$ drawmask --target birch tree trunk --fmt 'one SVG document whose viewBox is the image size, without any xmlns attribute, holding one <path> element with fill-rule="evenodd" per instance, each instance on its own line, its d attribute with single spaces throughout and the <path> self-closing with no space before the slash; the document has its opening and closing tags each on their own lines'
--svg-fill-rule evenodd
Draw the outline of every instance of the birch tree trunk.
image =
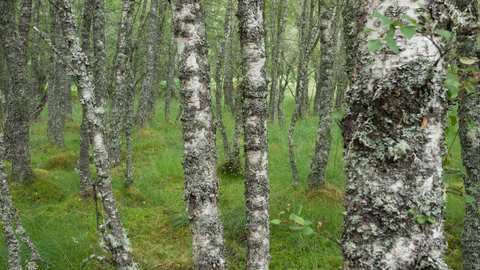
<svg viewBox="0 0 480 270">
<path fill-rule="evenodd" d="M 40 77 L 40 71 L 38 63 L 39 51 L 38 42 L 39 40 L 38 33 L 34 32 L 33 31 L 32 36 L 31 62 L 30 77 L 31 87 L 29 99 L 29 113 L 31 117 L 36 111 L 36 105 L 37 97 L 43 96 L 43 88 L 41 96 L 39 94 L 39 88 L 41 88 L 42 83 Z M 39 24 L 39 14 L 40 10 L 41 2 L 40 0 L 35 0 L 35 4 L 33 12 L 33 25 L 38 28 Z M 40 101 L 40 97 L 38 100 Z"/>
<path fill-rule="evenodd" d="M 149 13 L 149 23 L 147 44 L 148 48 L 147 50 L 146 69 L 146 74 L 143 80 L 139 99 L 138 103 L 138 107 L 136 116 L 137 126 L 139 130 L 148 124 L 148 104 L 150 99 L 155 98 L 151 96 L 152 92 L 151 91 L 153 79 L 154 71 L 156 45 L 155 43 L 157 12 L 157 4 L 158 0 L 152 0 Z"/>
<path fill-rule="evenodd" d="M 462 235 L 462 258 L 464 270 L 476 270 L 480 265 L 480 214 L 478 210 L 480 206 L 480 194 L 471 192 L 470 187 L 480 191 L 480 164 L 479 160 L 480 152 L 480 96 L 473 94 L 466 94 L 458 102 L 459 133 L 462 155 L 462 161 L 467 170 L 467 176 L 464 180 L 465 193 L 475 198 L 474 207 L 465 201 L 465 213 L 463 230 Z M 456 49 L 456 55 L 459 57 L 477 57 L 475 50 L 471 48 L 476 48 L 476 36 L 468 29 L 461 28 L 457 30 L 457 40 L 461 40 Z M 457 0 L 455 2 L 457 9 L 469 15 L 466 21 L 471 25 L 478 25 L 478 7 L 476 2 Z M 479 73 L 479 65 L 468 66 L 475 68 L 475 72 Z M 468 126 L 469 121 L 475 123 L 475 127 L 472 129 Z M 467 66 L 458 62 L 458 68 L 467 68 Z"/>
<path fill-rule="evenodd" d="M 26 65 L 27 61 L 26 54 L 25 38 L 28 37 L 28 33 L 30 25 L 30 17 L 28 14 L 28 19 L 21 17 L 18 32 L 15 23 L 15 0 L 5 0 L 0 3 L 0 36 L 2 43 L 4 56 L 7 63 L 10 75 L 10 86 L 4 127 L 5 133 L 5 144 L 7 151 L 7 159 L 12 163 L 12 174 L 19 179 L 23 181 L 31 179 L 33 174 L 30 164 L 29 139 L 29 104 L 28 100 L 30 91 L 30 86 L 28 82 Z M 30 6 L 22 4 L 22 15 L 30 13 L 26 9 L 30 9 L 31 14 L 31 1 Z"/>
<path fill-rule="evenodd" d="M 68 47 L 69 47 L 71 63 L 78 83 L 79 92 L 83 94 L 81 95 L 80 102 L 86 109 L 90 139 L 94 154 L 95 165 L 97 172 L 97 181 L 96 186 L 97 196 L 100 198 L 105 216 L 104 224 L 100 224 L 99 228 L 103 239 L 103 246 L 101 247 L 110 251 L 112 255 L 111 259 L 102 259 L 109 262 L 118 269 L 123 270 L 131 270 L 138 269 L 137 265 L 133 260 L 131 253 L 132 249 L 125 230 L 122 225 L 119 212 L 116 201 L 113 195 L 111 175 L 107 149 L 103 140 L 103 129 L 100 123 L 99 118 L 100 114 L 95 101 L 93 90 L 94 89 L 92 76 L 88 67 L 90 65 L 86 56 L 82 50 L 76 32 L 76 23 L 69 1 L 61 0 L 57 0 L 56 4 L 59 9 L 58 13 L 59 19 L 63 24 Z"/>
<path fill-rule="evenodd" d="M 244 98 L 243 104 L 245 170 L 245 194 L 246 202 L 247 258 L 246 269 L 268 269 L 270 260 L 269 239 L 270 234 L 269 225 L 269 196 L 270 192 L 269 183 L 267 124 L 268 111 L 266 99 L 268 94 L 268 83 L 266 77 L 266 57 L 264 35 L 265 37 L 263 16 L 264 6 L 264 1 L 246 0 L 239 0 L 238 4 L 237 17 L 239 21 L 239 32 L 242 51 L 242 61 L 243 77 L 240 86 Z"/>
<path fill-rule="evenodd" d="M 353 86 L 347 94 L 346 111 L 342 121 L 342 129 L 344 140 L 344 169 L 347 176 L 344 205 L 345 209 L 342 240 L 344 261 L 348 269 L 447 269 L 444 259 L 447 245 L 444 234 L 444 180 L 442 174 L 442 152 L 444 148 L 444 134 L 446 110 L 444 79 L 446 70 L 436 46 L 425 36 L 416 33 L 409 41 L 398 33 L 393 37 L 401 49 L 396 55 L 387 47 L 375 52 L 368 52 L 367 40 L 379 38 L 379 32 L 371 32 L 359 37 L 355 52 L 356 60 L 352 76 Z M 419 9 L 417 3 L 424 4 L 429 10 L 430 22 L 438 29 L 445 29 L 437 20 L 443 7 L 443 1 L 422 0 L 418 2 L 404 1 L 363 1 L 357 2 L 359 8 L 356 19 L 358 32 L 368 28 L 383 31 L 378 20 L 370 16 L 376 11 L 392 19 L 401 20 L 401 15 L 406 14 L 425 25 L 425 20 L 416 12 L 425 13 L 424 9 Z M 435 43 L 442 45 L 443 37 L 433 36 Z M 421 219 L 410 213 L 410 209 L 414 210 Z M 426 221 L 429 217 L 432 222 Z"/>
<path fill-rule="evenodd" d="M 223 230 L 220 219 L 218 205 L 218 195 L 216 140 L 214 117 L 211 101 L 210 84 L 210 69 L 207 56 L 208 52 L 204 10 L 200 0 L 187 0 L 179 1 L 173 0 L 171 4 L 179 57 L 178 76 L 180 80 L 181 94 L 180 105 L 183 112 L 182 119 L 182 128 L 184 144 L 184 155 L 182 161 L 185 177 L 185 187 L 184 198 L 190 223 L 190 230 L 193 242 L 194 262 L 194 269 L 227 269 L 226 254 L 223 236 Z"/>
<path fill-rule="evenodd" d="M 121 19 L 120 31 L 118 43 L 118 52 L 116 66 L 115 89 L 115 101 L 111 113 L 109 135 L 109 157 L 111 162 L 111 166 L 114 167 L 121 165 L 121 158 L 122 154 L 121 149 L 121 144 L 122 144 L 120 135 L 125 107 L 125 96 L 128 90 L 128 84 L 126 81 L 130 56 L 127 52 L 127 47 L 132 34 L 132 15 L 134 7 L 134 0 L 124 0 L 123 5 Z"/>
<path fill-rule="evenodd" d="M 336 42 L 337 33 L 336 28 L 337 20 L 336 7 L 326 6 L 329 4 L 325 4 L 326 9 L 321 16 L 321 60 L 319 70 L 319 79 L 317 82 L 317 91 L 316 95 L 320 97 L 318 103 L 313 104 L 319 106 L 313 109 L 319 116 L 319 120 L 316 138 L 316 143 L 308 177 L 308 189 L 320 189 L 325 185 L 326 177 L 326 171 L 331 145 L 331 138 L 326 137 L 331 128 L 332 118 L 325 118 L 333 113 L 335 84 L 334 69 Z"/>
<path fill-rule="evenodd" d="M 167 88 L 166 92 L 165 111 L 165 119 L 167 122 L 170 118 L 170 113 L 171 97 L 173 91 L 174 93 L 176 86 L 174 80 L 175 68 L 174 63 L 175 65 L 175 57 L 174 50 L 175 46 L 174 41 L 174 32 L 173 19 L 172 17 L 171 32 L 171 36 L 169 46 L 169 66 L 167 78 Z"/>
<path fill-rule="evenodd" d="M 97 105 L 99 125 L 102 130 L 101 132 L 104 136 L 104 142 L 106 142 L 107 136 L 105 136 L 107 123 L 107 112 L 106 108 L 107 100 L 107 67 L 105 45 L 105 23 L 104 4 L 104 0 L 94 0 L 93 5 L 94 3 L 93 18 L 92 33 L 94 53 L 94 80 L 95 98 Z"/>
<path fill-rule="evenodd" d="M 53 125 L 54 121 L 55 113 L 55 100 L 56 96 L 54 94 L 54 90 L 56 74 L 56 54 L 52 51 L 50 52 L 49 63 L 48 83 L 47 90 L 48 109 L 47 124 L 47 138 L 51 140 L 52 138 L 52 133 L 54 129 Z M 51 3 L 49 6 L 49 12 L 51 21 L 50 24 L 50 39 L 53 45 L 56 46 L 57 34 L 57 12 L 55 7 Z"/>
</svg>

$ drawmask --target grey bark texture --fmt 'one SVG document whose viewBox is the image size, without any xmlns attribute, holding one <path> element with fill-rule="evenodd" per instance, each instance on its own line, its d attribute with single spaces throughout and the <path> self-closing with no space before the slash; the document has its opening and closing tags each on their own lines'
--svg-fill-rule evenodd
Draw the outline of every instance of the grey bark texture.
<svg viewBox="0 0 480 270">
<path fill-rule="evenodd" d="M 476 194 L 468 189 L 473 188 L 480 192 L 480 164 L 479 160 L 480 154 L 480 96 L 473 94 L 468 94 L 461 97 L 458 103 L 459 133 L 462 155 L 462 161 L 467 170 L 467 176 L 464 180 L 464 186 L 467 194 L 475 198 L 474 207 L 469 203 L 465 202 L 465 213 L 463 230 L 462 235 L 462 258 L 464 270 L 475 270 L 480 268 L 480 214 L 478 210 L 480 206 L 480 194 Z M 457 30 L 457 40 L 461 40 L 456 49 L 456 55 L 459 57 L 477 57 L 476 52 L 471 48 L 476 48 L 476 36 L 468 29 L 461 28 Z M 457 9 L 463 12 L 468 16 L 466 21 L 471 25 L 478 25 L 478 6 L 476 2 L 456 0 L 455 3 Z M 476 64 L 469 67 L 475 68 L 475 72 L 479 73 L 479 66 Z M 458 68 L 467 68 L 467 66 L 458 62 Z M 469 127 L 469 122 L 476 123 L 473 129 Z"/>
<path fill-rule="evenodd" d="M 322 24 L 321 29 L 321 61 L 318 69 L 317 92 L 315 98 L 319 97 L 318 101 L 313 104 L 319 106 L 314 108 L 314 113 L 319 115 L 319 120 L 316 138 L 316 143 L 308 177 L 308 189 L 320 189 L 326 184 L 326 171 L 331 145 L 331 138 L 327 138 L 327 132 L 331 132 L 332 118 L 328 117 L 333 111 L 335 86 L 334 66 L 335 58 L 336 40 L 337 34 L 336 27 L 338 15 L 337 7 L 325 5 L 325 10 L 322 14 L 321 18 Z"/>
<path fill-rule="evenodd" d="M 39 38 L 38 33 L 34 31 L 32 34 L 31 64 L 30 75 L 30 83 L 31 87 L 29 99 L 29 112 L 32 119 L 34 119 L 32 116 L 36 110 L 37 97 L 39 102 L 43 94 L 44 79 L 43 81 L 40 74 L 40 68 L 38 63 L 39 53 L 39 49 L 38 44 Z M 39 24 L 39 15 L 41 4 L 41 0 L 35 0 L 35 4 L 33 12 L 33 25 L 38 28 Z"/>
<path fill-rule="evenodd" d="M 232 114 L 236 114 L 236 106 L 234 103 L 235 91 L 233 83 L 233 75 L 234 69 L 233 69 L 235 53 L 234 48 L 234 23 L 231 24 L 230 34 L 228 35 L 226 55 L 224 65 L 225 65 L 223 75 L 223 82 L 222 87 L 224 95 L 224 105 L 229 107 Z M 232 10 L 232 17 L 234 14 Z M 231 7 L 234 8 L 236 7 Z"/>
<path fill-rule="evenodd" d="M 81 193 L 83 193 L 87 190 L 92 187 L 92 180 L 90 166 L 90 138 L 88 132 L 88 120 L 86 117 L 86 113 L 84 108 L 82 106 L 82 121 L 80 129 L 80 144 L 78 166 L 78 171 L 77 173 L 81 175 L 80 180 L 80 184 L 79 188 Z M 83 17 L 81 31 L 81 35 L 82 41 L 81 43 L 82 49 L 88 58 L 89 63 L 92 62 L 90 57 L 91 53 L 90 38 L 93 16 L 94 4 L 94 0 L 85 0 L 84 2 Z M 81 93 L 78 94 L 81 96 Z"/>
<path fill-rule="evenodd" d="M 155 40 L 157 21 L 157 4 L 158 0 L 152 0 L 151 2 L 149 14 L 149 19 L 147 45 L 148 47 L 146 57 L 146 74 L 143 81 L 140 94 L 138 103 L 138 107 L 136 117 L 137 127 L 140 129 L 147 125 L 148 125 L 148 116 L 149 112 L 148 107 L 149 101 L 153 98 L 157 98 L 150 95 L 152 94 L 151 87 L 157 87 L 153 85 L 154 77 L 153 79 L 154 73 L 155 56 L 156 46 L 156 38 Z"/>
<path fill-rule="evenodd" d="M 29 36 L 22 31 L 29 31 L 30 20 L 20 19 L 20 23 L 28 23 L 28 26 L 22 25 L 17 32 L 15 24 L 15 0 L 5 0 L 0 3 L 0 36 L 3 48 L 4 57 L 5 57 L 10 75 L 10 86 L 4 127 L 5 133 L 6 158 L 11 162 L 13 176 L 23 181 L 30 180 L 33 176 L 33 172 L 30 165 L 29 138 L 29 123 L 30 117 L 28 108 L 29 102 L 30 85 L 28 81 L 26 65 L 27 61 L 26 54 L 26 49 L 22 43 L 22 37 Z M 31 11 L 31 1 L 30 3 L 30 13 Z M 27 7 L 22 6 L 22 10 Z M 28 12 L 24 10 L 22 14 Z"/>
<path fill-rule="evenodd" d="M 172 93 L 176 87 L 175 83 L 174 82 L 175 66 L 174 65 L 175 61 L 174 46 L 174 36 L 173 29 L 174 31 L 173 22 L 171 25 L 171 36 L 169 44 L 169 66 L 167 78 L 167 88 L 166 92 L 165 109 L 165 119 L 167 122 L 170 118 L 170 113 L 171 99 Z"/>
<path fill-rule="evenodd" d="M 231 153 L 229 157 L 230 161 L 230 166 L 232 167 L 232 171 L 238 172 L 242 171 L 242 164 L 240 158 L 240 139 L 242 134 L 243 122 L 243 112 L 241 109 L 243 105 L 243 94 L 242 89 L 240 86 L 237 90 L 236 96 L 235 105 L 238 109 L 234 111 L 235 117 L 235 124 L 234 135 L 232 141 L 232 149 Z"/>
<path fill-rule="evenodd" d="M 47 122 L 47 138 L 52 140 L 52 133 L 54 129 L 53 127 L 55 114 L 55 99 L 54 90 L 56 75 L 56 54 L 52 51 L 50 52 L 49 63 L 48 83 L 47 90 L 48 111 Z M 49 6 L 50 20 L 51 18 L 50 27 L 50 39 L 54 46 L 56 46 L 57 36 L 57 11 L 54 5 L 50 4 Z"/>
<path fill-rule="evenodd" d="M 115 87 L 115 101 L 111 110 L 109 136 L 108 143 L 109 141 L 109 157 L 111 162 L 111 166 L 115 167 L 121 164 L 122 151 L 121 153 L 121 139 L 120 132 L 121 134 L 122 121 L 125 109 L 125 100 L 129 85 L 126 80 L 130 67 L 130 56 L 128 46 L 128 44 L 132 34 L 132 16 L 134 5 L 134 0 L 124 0 L 123 4 L 119 37 L 116 66 Z"/>
<path fill-rule="evenodd" d="M 281 25 L 280 29 L 278 29 L 273 51 L 273 77 L 271 87 L 270 95 L 269 114 L 270 118 L 274 123 L 278 123 L 278 89 L 277 91 L 278 86 L 279 72 L 281 68 L 281 57 L 283 52 L 284 40 L 284 35 L 286 26 L 288 7 L 289 0 L 280 1 L 280 8 L 283 8 L 283 11 L 281 19 Z"/>
<path fill-rule="evenodd" d="M 17 210 L 12 201 L 8 185 L 4 159 L 5 159 L 5 151 L 3 141 L 3 134 L 0 134 L 0 217 L 2 224 L 5 242 L 8 249 L 8 268 L 11 270 L 34 270 L 38 269 L 37 261 L 41 260 L 38 250 L 25 233 L 26 232 L 19 218 Z M 24 269 L 22 265 L 20 244 L 17 239 L 17 235 L 26 246 L 30 253 L 30 258 L 26 260 Z"/>
<path fill-rule="evenodd" d="M 190 230 L 193 242 L 194 264 L 194 269 L 227 269 L 226 254 L 223 233 L 218 206 L 218 193 L 216 139 L 214 118 L 210 88 L 210 69 L 208 61 L 208 48 L 203 5 L 200 0 L 173 0 L 171 4 L 179 57 L 178 77 L 180 81 L 180 105 L 183 112 L 181 119 L 184 145 L 184 154 L 182 161 L 185 177 L 185 187 L 184 198 L 190 223 Z"/>
<path fill-rule="evenodd" d="M 131 253 L 132 249 L 125 230 L 122 225 L 119 212 L 116 201 L 113 195 L 111 174 L 108 156 L 108 152 L 103 140 L 103 130 L 100 124 L 99 116 L 93 91 L 93 79 L 90 71 L 88 59 L 82 50 L 80 44 L 76 31 L 76 25 L 74 16 L 69 1 L 59 0 L 55 3 L 59 8 L 59 19 L 63 25 L 66 39 L 70 54 L 71 64 L 74 70 L 73 72 L 78 82 L 77 86 L 82 94 L 80 102 L 86 109 L 90 139 L 93 148 L 95 165 L 97 172 L 97 179 L 96 184 L 97 196 L 100 198 L 104 212 L 104 223 L 99 226 L 100 232 L 104 241 L 104 248 L 111 252 L 112 257 L 109 259 L 104 259 L 118 269 L 125 270 L 129 270 L 138 269 L 137 265 L 133 260 Z"/>
<path fill-rule="evenodd" d="M 269 201 L 270 197 L 268 157 L 267 125 L 268 111 L 266 99 L 268 95 L 268 84 L 266 76 L 266 61 L 264 21 L 263 15 L 265 1 L 247 0 L 239 0 L 236 15 L 239 21 L 239 33 L 242 52 L 242 61 L 243 77 L 240 86 L 244 98 L 243 103 L 245 172 L 246 225 L 247 235 L 247 257 L 246 269 L 268 269 L 271 258 L 269 246 L 270 233 L 269 226 Z"/>
<path fill-rule="evenodd" d="M 299 174 L 298 169 L 295 158 L 294 145 L 293 135 L 294 133 L 295 125 L 297 121 L 300 109 L 300 102 L 296 101 L 300 99 L 303 93 L 303 91 L 299 91 L 297 96 L 295 98 L 295 106 L 294 111 L 292 115 L 291 121 L 288 134 L 289 152 L 289 159 L 292 170 L 292 186 L 295 190 L 297 188 L 299 180 Z"/>
<path fill-rule="evenodd" d="M 368 52 L 367 40 L 379 38 L 379 32 L 371 32 L 359 37 L 355 52 L 355 64 L 352 75 L 353 87 L 347 94 L 345 114 L 342 121 L 342 130 L 344 141 L 344 168 L 347 178 L 344 203 L 345 208 L 342 239 L 344 263 L 350 269 L 449 269 L 445 263 L 445 250 L 447 246 L 443 228 L 445 191 L 442 173 L 442 153 L 444 149 L 444 133 L 447 106 L 444 82 L 446 71 L 444 63 L 437 48 L 429 38 L 419 34 L 408 40 L 398 33 L 393 37 L 402 50 L 396 55 L 387 47 L 375 52 Z M 370 15 L 376 11 L 395 20 L 405 13 L 424 25 L 425 21 L 417 12 L 426 12 L 418 9 L 417 3 L 421 3 L 432 11 L 430 21 L 439 29 L 444 29 L 438 17 L 445 1 L 425 0 L 419 2 L 393 1 L 357 1 L 359 9 L 356 18 L 358 32 L 368 28 L 383 31 L 380 23 Z M 443 41 L 441 37 L 433 37 L 434 42 L 441 45 Z M 417 214 L 409 213 L 410 208 Z"/>
<path fill-rule="evenodd" d="M 102 134 L 106 134 L 107 118 L 107 112 L 106 108 L 107 100 L 107 68 L 105 46 L 105 23 L 104 4 L 104 0 L 94 0 L 93 21 L 92 34 L 94 53 L 94 79 L 95 97 L 99 118 L 99 124 L 102 129 Z M 107 136 L 104 136 L 104 142 L 106 142 Z"/>
</svg>

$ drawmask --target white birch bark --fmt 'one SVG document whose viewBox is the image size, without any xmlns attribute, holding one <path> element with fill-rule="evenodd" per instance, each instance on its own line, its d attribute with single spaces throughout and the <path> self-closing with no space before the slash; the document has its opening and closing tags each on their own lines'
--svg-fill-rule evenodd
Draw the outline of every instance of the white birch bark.
<svg viewBox="0 0 480 270">
<path fill-rule="evenodd" d="M 397 55 L 385 46 L 381 50 L 370 53 L 367 49 L 367 40 L 380 38 L 379 32 L 371 32 L 360 36 L 355 52 L 356 62 L 352 77 L 353 85 L 347 96 L 346 111 L 343 122 L 345 172 L 347 176 L 344 219 L 343 244 L 344 263 L 351 269 L 448 269 L 444 261 L 446 244 L 443 228 L 444 216 L 444 180 L 442 176 L 442 152 L 444 148 L 444 135 L 446 107 L 444 82 L 445 68 L 437 47 L 425 36 L 418 34 L 409 40 L 397 33 L 394 38 L 401 49 Z M 381 32 L 387 29 L 381 26 L 379 20 L 369 16 L 376 11 L 394 20 L 401 20 L 401 15 L 406 14 L 425 25 L 425 20 L 418 13 L 424 12 L 416 3 L 421 3 L 430 10 L 431 22 L 440 30 L 438 21 L 444 1 L 426 0 L 415 2 L 405 0 L 397 1 L 358 1 L 357 26 L 358 32 L 369 27 Z M 409 209 L 434 221 L 420 224 L 413 214 L 409 213 Z M 438 44 L 442 44 L 442 38 L 438 36 L 433 39 Z M 420 128 L 426 120 L 428 124 L 424 129 Z"/>
<path fill-rule="evenodd" d="M 185 187 L 184 198 L 190 223 L 190 230 L 193 242 L 194 262 L 194 269 L 227 269 L 226 254 L 223 236 L 223 230 L 220 219 L 218 205 L 218 184 L 216 167 L 217 163 L 215 127 L 210 88 L 210 69 L 207 57 L 208 51 L 204 10 L 200 0 L 173 0 L 172 5 L 173 19 L 179 57 L 178 76 L 180 80 L 180 104 L 182 112 L 182 124 L 184 147 L 184 155 L 182 161 L 185 177 Z"/>
<path fill-rule="evenodd" d="M 245 195 L 247 208 L 246 213 L 247 245 L 247 258 L 246 269 L 268 269 L 270 260 L 269 239 L 269 196 L 270 192 L 269 183 L 267 127 L 268 108 L 266 100 L 268 93 L 266 74 L 266 57 L 264 36 L 265 36 L 263 15 L 264 1 L 246 0 L 239 0 L 238 5 L 237 17 L 239 21 L 240 42 L 242 50 L 242 61 L 243 77 L 240 86 L 244 98 L 243 105 L 244 141 L 245 165 Z"/>
</svg>

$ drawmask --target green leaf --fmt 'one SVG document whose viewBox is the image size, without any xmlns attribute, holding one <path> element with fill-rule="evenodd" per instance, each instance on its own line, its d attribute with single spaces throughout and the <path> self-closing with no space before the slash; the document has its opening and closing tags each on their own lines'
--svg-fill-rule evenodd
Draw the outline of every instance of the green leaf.
<svg viewBox="0 0 480 270">
<path fill-rule="evenodd" d="M 474 64 L 476 61 L 467 57 L 460 57 L 460 59 L 459 59 L 461 63 L 468 65 Z"/>
<path fill-rule="evenodd" d="M 368 28 L 364 30 L 358 34 L 358 36 L 362 35 L 362 34 L 370 32 L 375 31 L 374 29 Z"/>
<path fill-rule="evenodd" d="M 269 222 L 276 225 L 279 225 L 281 222 L 282 221 L 278 219 L 274 219 Z"/>
<path fill-rule="evenodd" d="M 304 225 L 304 219 L 301 217 L 297 216 L 294 221 L 299 224 Z"/>
<path fill-rule="evenodd" d="M 394 53 L 398 53 L 399 47 L 397 45 L 395 40 L 389 37 L 386 37 L 385 40 L 388 46 Z"/>
<path fill-rule="evenodd" d="M 427 220 L 427 218 L 426 217 L 422 215 L 423 216 L 418 216 L 417 221 L 419 224 L 424 224 Z"/>
<path fill-rule="evenodd" d="M 475 198 L 474 197 L 464 193 L 463 195 L 465 198 L 466 202 L 471 203 L 475 202 Z"/>
<path fill-rule="evenodd" d="M 340 109 L 342 110 L 339 110 L 336 112 L 332 114 L 332 118 L 336 120 L 337 121 L 341 121 L 343 117 L 343 116 L 345 113 L 344 109 Z"/>
<path fill-rule="evenodd" d="M 449 168 L 451 163 L 449 158 L 447 156 L 447 159 L 445 161 L 443 166 L 448 168 L 448 166 Z"/>
<path fill-rule="evenodd" d="M 457 117 L 453 115 L 449 115 L 450 121 L 451 121 L 451 125 L 454 126 L 456 125 L 458 121 L 457 122 Z"/>
<path fill-rule="evenodd" d="M 416 20 L 415 20 L 408 15 L 404 14 L 401 16 L 404 20 L 405 19 L 409 21 L 414 24 L 416 23 Z"/>
<path fill-rule="evenodd" d="M 460 167 L 460 171 L 463 175 L 467 175 L 467 171 L 465 167 L 463 166 Z"/>
<path fill-rule="evenodd" d="M 383 14 L 380 19 L 381 21 L 382 26 L 390 25 L 394 23 L 394 20 L 392 20 L 385 16 Z"/>
<path fill-rule="evenodd" d="M 451 33 L 449 31 L 445 30 L 439 30 L 435 33 L 438 35 L 445 37 L 446 40 L 449 41 L 451 37 Z"/>
<path fill-rule="evenodd" d="M 427 221 L 433 224 L 437 224 L 436 223 L 433 219 L 429 218 L 428 217 Z"/>
<path fill-rule="evenodd" d="M 285 214 L 285 211 L 281 211 L 278 215 L 281 216 L 279 215 Z"/>
<path fill-rule="evenodd" d="M 291 215 L 290 213 L 289 220 L 295 220 L 295 218 L 299 217 L 297 215 L 292 213 Z"/>
<path fill-rule="evenodd" d="M 368 44 L 368 48 L 369 52 L 381 49 L 382 45 L 382 43 L 379 39 L 375 39 L 373 40 L 369 40 L 367 46 Z"/>
<path fill-rule="evenodd" d="M 314 224 L 309 220 L 305 220 L 304 223 L 305 227 L 306 226 Z"/>
<path fill-rule="evenodd" d="M 409 210 L 407 211 L 413 214 L 416 215 L 416 213 L 413 209 L 411 209 Z"/>
<path fill-rule="evenodd" d="M 387 33 L 386 36 L 390 38 L 393 38 L 394 34 L 395 34 L 396 30 L 395 28 L 391 28 Z"/>
<path fill-rule="evenodd" d="M 460 83 L 457 80 L 453 79 L 449 79 L 445 80 L 445 86 L 448 90 L 447 94 L 448 94 L 450 98 L 454 98 L 458 95 Z"/>
<path fill-rule="evenodd" d="M 372 17 L 376 18 L 380 18 L 384 15 L 382 15 L 377 11 L 375 11 L 372 15 Z"/>
<path fill-rule="evenodd" d="M 475 129 L 476 125 L 476 124 L 473 119 L 469 117 L 468 120 L 468 126 L 470 130 L 471 130 Z"/>
<path fill-rule="evenodd" d="M 314 233 L 313 229 L 309 226 L 304 226 L 303 229 L 303 233 L 305 236 L 309 236 L 314 234 Z"/>
<path fill-rule="evenodd" d="M 331 141 L 332 139 L 331 130 L 329 127 L 326 131 L 325 135 L 325 139 L 329 140 Z"/>
<path fill-rule="evenodd" d="M 410 39 L 415 35 L 416 31 L 416 29 L 415 28 L 410 26 L 405 26 L 407 27 L 401 27 L 400 30 L 403 35 L 408 39 Z"/>
<path fill-rule="evenodd" d="M 428 10 L 423 4 L 419 3 L 416 4 L 423 9 L 427 10 L 428 12 Z"/>
<path fill-rule="evenodd" d="M 290 224 L 289 229 L 295 231 L 299 231 L 303 230 L 303 226 L 291 225 Z"/>
<path fill-rule="evenodd" d="M 467 188 L 465 189 L 468 190 L 474 194 L 478 194 L 479 193 L 478 190 L 472 187 Z"/>
</svg>

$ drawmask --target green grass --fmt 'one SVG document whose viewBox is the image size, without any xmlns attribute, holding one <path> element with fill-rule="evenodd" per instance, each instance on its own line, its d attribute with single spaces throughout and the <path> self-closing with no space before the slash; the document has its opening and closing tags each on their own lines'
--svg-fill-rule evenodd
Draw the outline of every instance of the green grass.
<svg viewBox="0 0 480 270">
<path fill-rule="evenodd" d="M 164 100 L 158 99 L 157 104 L 157 116 L 149 121 L 149 128 L 134 132 L 134 188 L 123 189 L 124 166 L 112 169 L 114 193 L 119 203 L 123 223 L 129 234 L 134 250 L 135 259 L 146 269 L 158 264 L 155 269 L 191 269 L 193 264 L 191 242 L 183 198 L 183 169 L 181 163 L 183 152 L 181 128 L 175 129 L 173 122 L 164 122 Z M 83 199 L 77 195 L 79 178 L 71 168 L 71 157 L 78 157 L 80 140 L 78 133 L 81 116 L 80 105 L 75 101 L 73 122 L 67 123 L 65 142 L 65 147 L 50 146 L 46 133 L 46 112 L 42 113 L 40 119 L 31 123 L 31 146 L 32 166 L 43 181 L 37 185 L 23 186 L 17 183 L 10 183 L 13 196 L 28 234 L 39 249 L 44 260 L 54 263 L 54 269 L 80 269 L 82 263 L 93 251 L 90 246 L 96 243 L 94 206 L 91 199 Z M 326 221 L 320 231 L 340 240 L 342 229 L 342 194 L 345 181 L 342 158 L 343 144 L 340 130 L 335 123 L 332 132 L 333 140 L 327 170 L 328 191 L 322 192 L 306 192 L 306 185 L 309 168 L 313 152 L 318 121 L 315 116 L 297 121 L 294 138 L 297 164 L 300 174 L 300 183 L 296 191 L 291 189 L 292 175 L 288 155 L 287 133 L 293 108 L 293 99 L 288 93 L 283 107 L 287 109 L 286 125 L 282 128 L 269 122 L 269 159 L 271 194 L 270 211 L 273 220 L 290 202 L 291 210 L 314 222 Z M 316 236 L 306 237 L 290 231 L 284 226 L 272 225 L 270 241 L 272 259 L 271 269 L 337 269 L 343 264 L 339 247 L 330 241 Z M 243 178 L 223 177 L 220 181 L 219 197 L 230 269 L 244 269 L 246 236 L 245 229 L 245 203 Z M 447 261 L 452 269 L 461 269 L 461 247 L 459 241 L 463 224 L 464 206 L 462 198 L 449 195 L 446 206 L 447 226 L 454 226 L 448 232 L 449 247 Z M 224 110 L 224 123 L 227 129 L 230 145 L 233 136 L 234 122 L 232 115 Z M 457 141 L 452 148 L 453 168 L 461 166 L 460 147 Z M 461 186 L 462 179 L 455 175 L 446 175 L 447 183 L 452 186 Z M 217 133 L 217 148 L 220 163 L 225 159 L 220 133 Z M 108 265 L 91 262 L 84 269 L 112 269 Z M 171 118 L 174 122 L 178 110 L 178 101 L 173 100 Z M 6 269 L 6 256 L 0 256 L 0 269 Z M 8 254 L 3 240 L 0 244 L 0 254 Z M 49 161 L 57 160 L 54 164 L 64 164 L 60 166 L 49 165 Z M 447 138 L 448 145 L 455 134 L 449 134 Z M 23 247 L 26 260 L 28 251 Z M 48 267 L 40 263 L 42 270 Z"/>
</svg>

